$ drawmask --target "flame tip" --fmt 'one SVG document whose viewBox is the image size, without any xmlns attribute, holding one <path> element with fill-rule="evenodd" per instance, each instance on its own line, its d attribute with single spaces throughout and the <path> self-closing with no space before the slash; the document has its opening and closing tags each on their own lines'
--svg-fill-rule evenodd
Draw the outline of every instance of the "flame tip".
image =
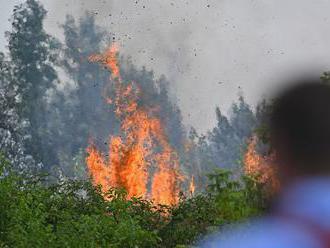
<svg viewBox="0 0 330 248">
<path fill-rule="evenodd" d="M 179 183 L 183 180 L 179 170 L 179 165 L 177 153 L 173 149 L 169 143 L 160 119 L 151 116 L 152 109 L 148 109 L 138 105 L 139 93 L 141 89 L 135 86 L 133 82 L 125 86 L 122 82 L 117 58 L 119 50 L 119 43 L 113 43 L 102 55 L 92 55 L 88 58 L 93 62 L 98 62 L 106 66 L 111 72 L 111 80 L 116 80 L 115 89 L 115 98 L 106 97 L 106 101 L 110 104 L 114 104 L 116 108 L 115 113 L 121 121 L 121 135 L 114 136 L 110 137 L 108 159 L 105 159 L 103 154 L 92 144 L 87 148 L 89 152 L 86 161 L 90 174 L 92 175 L 94 184 L 101 184 L 106 192 L 111 187 L 124 187 L 127 191 L 127 197 L 142 197 L 146 199 L 152 199 L 157 204 L 173 205 L 178 202 Z M 150 166 L 156 166 L 156 171 L 153 176 L 150 173 Z M 147 187 L 148 181 L 152 182 L 150 192 Z M 156 152 L 154 148 L 159 146 L 163 148 Z"/>
</svg>

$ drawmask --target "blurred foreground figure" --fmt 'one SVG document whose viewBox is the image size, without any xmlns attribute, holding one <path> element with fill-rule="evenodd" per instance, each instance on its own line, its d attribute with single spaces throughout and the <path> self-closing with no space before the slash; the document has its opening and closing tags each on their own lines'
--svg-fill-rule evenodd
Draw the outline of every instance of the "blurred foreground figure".
<svg viewBox="0 0 330 248">
<path fill-rule="evenodd" d="M 276 165 L 278 170 L 281 184 L 281 194 L 270 215 L 245 225 L 234 231 L 224 231 L 202 243 L 199 247 L 240 248 L 321 248 L 330 247 L 330 86 L 322 83 L 318 80 L 312 79 L 296 80 L 294 85 L 277 96 L 270 119 L 271 144 L 277 155 Z"/>
</svg>

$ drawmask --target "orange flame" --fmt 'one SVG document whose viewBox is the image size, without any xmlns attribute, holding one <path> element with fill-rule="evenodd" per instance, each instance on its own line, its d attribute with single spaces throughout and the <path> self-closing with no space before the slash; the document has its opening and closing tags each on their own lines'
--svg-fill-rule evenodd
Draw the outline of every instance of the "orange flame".
<svg viewBox="0 0 330 248">
<path fill-rule="evenodd" d="M 152 199 L 156 204 L 176 204 L 178 201 L 179 185 L 182 180 L 182 177 L 179 172 L 179 162 L 177 154 L 170 145 L 162 125 L 160 119 L 152 116 L 152 111 L 138 104 L 140 89 L 135 83 L 123 84 L 117 59 L 118 47 L 115 43 L 103 55 L 92 55 L 89 61 L 103 63 L 112 73 L 111 79 L 114 80 L 115 91 L 115 95 L 114 99 L 106 98 L 107 103 L 115 105 L 115 112 L 117 117 L 121 122 L 121 135 L 109 137 L 109 158 L 105 159 L 103 154 L 96 149 L 94 145 L 90 145 L 87 149 L 86 163 L 94 184 L 102 186 L 102 190 L 105 192 L 112 187 L 122 187 L 126 189 L 128 194 L 128 198 L 134 197 L 140 197 Z M 148 191 L 148 185 L 152 188 Z"/>
<path fill-rule="evenodd" d="M 272 190 L 276 191 L 279 187 L 279 183 L 276 176 L 276 172 L 272 163 L 274 161 L 275 155 L 274 153 L 268 156 L 262 156 L 257 153 L 256 148 L 258 140 L 256 136 L 253 136 L 250 141 L 248 145 L 247 150 L 244 156 L 244 170 L 247 175 L 257 175 L 260 183 L 267 184 L 271 187 Z"/>
<path fill-rule="evenodd" d="M 194 195 L 195 191 L 195 189 L 194 176 L 192 176 L 189 187 L 189 191 L 192 197 Z"/>
<path fill-rule="evenodd" d="M 117 43 L 113 43 L 106 51 L 104 54 L 99 54 L 90 56 L 89 59 L 92 62 L 100 62 L 109 68 L 112 73 L 112 77 L 115 78 L 119 78 L 120 76 L 120 71 L 117 60 L 117 55 L 119 51 L 119 47 Z"/>
</svg>

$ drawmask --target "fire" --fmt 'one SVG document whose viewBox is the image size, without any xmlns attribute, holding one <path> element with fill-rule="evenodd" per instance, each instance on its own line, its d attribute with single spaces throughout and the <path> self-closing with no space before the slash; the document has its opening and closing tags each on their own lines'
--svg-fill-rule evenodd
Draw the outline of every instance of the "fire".
<svg viewBox="0 0 330 248">
<path fill-rule="evenodd" d="M 189 193 L 190 191 L 191 196 L 193 196 L 195 192 L 195 188 L 194 177 L 193 175 L 192 178 L 190 182 L 189 189 Z"/>
<path fill-rule="evenodd" d="M 105 96 L 107 104 L 114 104 L 116 116 L 121 122 L 121 127 L 120 135 L 109 137 L 108 155 L 108 159 L 91 143 L 87 149 L 88 154 L 86 158 L 87 167 L 95 185 L 101 185 L 104 193 L 112 187 L 122 187 L 126 189 L 128 194 L 128 198 L 135 197 L 141 197 L 151 199 L 157 204 L 164 204 L 168 205 L 178 203 L 179 185 L 183 178 L 179 171 L 179 160 L 176 152 L 169 143 L 160 119 L 152 113 L 156 110 L 140 106 L 138 103 L 140 92 L 138 85 L 134 82 L 128 83 L 123 82 L 120 74 L 120 70 L 117 59 L 118 47 L 115 43 L 104 54 L 91 56 L 89 61 L 103 63 L 112 73 L 110 80 L 114 82 L 115 95 L 113 100 Z"/>
<path fill-rule="evenodd" d="M 271 188 L 271 189 L 276 190 L 279 188 L 279 183 L 276 176 L 276 172 L 273 166 L 272 165 L 272 161 L 274 161 L 274 159 L 275 155 L 273 154 L 266 156 L 259 155 L 256 150 L 256 148 L 258 140 L 256 136 L 253 136 L 250 141 L 248 145 L 247 150 L 244 156 L 245 173 L 249 175 L 257 175 L 260 182 L 264 184 L 268 184 Z"/>
<path fill-rule="evenodd" d="M 97 150 L 96 149 L 94 145 L 92 145 L 88 147 L 87 151 L 89 154 L 89 155 L 86 159 L 86 161 L 88 165 L 90 170 L 95 172 L 94 179 L 96 181 L 100 183 L 98 184 L 105 185 L 106 185 L 107 179 L 108 174 L 107 167 L 104 167 L 105 162 L 103 158 L 103 155 Z M 107 187 L 106 191 L 108 189 Z"/>
<path fill-rule="evenodd" d="M 111 70 L 113 79 L 114 78 L 119 78 L 120 76 L 120 70 L 117 61 L 117 54 L 119 50 L 119 45 L 118 47 L 117 43 L 113 43 L 105 52 L 104 54 L 93 55 L 89 57 L 89 60 L 92 62 L 100 62 L 104 64 Z"/>
</svg>

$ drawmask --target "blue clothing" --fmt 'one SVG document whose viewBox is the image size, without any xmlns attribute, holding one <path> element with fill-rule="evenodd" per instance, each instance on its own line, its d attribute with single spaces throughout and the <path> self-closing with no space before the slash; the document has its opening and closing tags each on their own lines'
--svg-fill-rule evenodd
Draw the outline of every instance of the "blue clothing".
<svg viewBox="0 0 330 248">
<path fill-rule="evenodd" d="M 306 179 L 292 185 L 280 198 L 276 211 L 280 213 L 285 213 L 289 216 L 295 216 L 297 219 L 306 220 L 306 222 L 293 221 L 289 218 L 272 216 L 250 221 L 252 222 L 233 231 L 228 230 L 207 238 L 206 241 L 202 242 L 199 247 L 208 248 L 216 247 L 223 248 L 323 248 L 322 240 L 307 226 L 303 223 L 311 223 L 315 224 L 326 233 L 330 233 L 330 177 L 316 178 Z"/>
</svg>

